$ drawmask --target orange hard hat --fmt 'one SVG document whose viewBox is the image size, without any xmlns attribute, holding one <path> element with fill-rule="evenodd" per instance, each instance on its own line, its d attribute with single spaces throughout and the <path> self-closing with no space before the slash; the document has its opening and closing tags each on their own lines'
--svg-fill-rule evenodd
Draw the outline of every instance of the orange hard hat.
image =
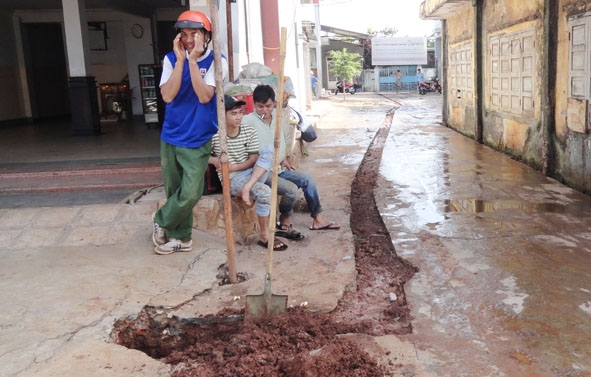
<svg viewBox="0 0 591 377">
<path fill-rule="evenodd" d="M 211 33 L 211 23 L 208 17 L 204 13 L 197 11 L 192 10 L 188 10 L 180 14 L 174 27 L 180 29 L 185 28 L 204 29 Z"/>
</svg>

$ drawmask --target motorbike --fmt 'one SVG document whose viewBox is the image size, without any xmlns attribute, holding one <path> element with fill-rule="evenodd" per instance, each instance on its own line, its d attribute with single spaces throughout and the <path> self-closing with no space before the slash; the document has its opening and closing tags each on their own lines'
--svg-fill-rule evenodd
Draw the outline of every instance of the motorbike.
<svg viewBox="0 0 591 377">
<path fill-rule="evenodd" d="M 344 80 L 338 80 L 336 84 L 336 93 L 343 93 L 343 90 L 348 93 L 353 94 L 357 91 L 354 84 L 348 81 Z M 344 90 L 343 87 L 343 81 L 344 83 Z"/>
<path fill-rule="evenodd" d="M 433 92 L 437 91 L 441 94 L 442 93 L 442 89 L 440 85 L 437 77 L 434 77 L 431 83 L 425 82 L 423 82 L 419 83 L 418 88 L 419 94 L 424 95 L 429 92 Z"/>
</svg>

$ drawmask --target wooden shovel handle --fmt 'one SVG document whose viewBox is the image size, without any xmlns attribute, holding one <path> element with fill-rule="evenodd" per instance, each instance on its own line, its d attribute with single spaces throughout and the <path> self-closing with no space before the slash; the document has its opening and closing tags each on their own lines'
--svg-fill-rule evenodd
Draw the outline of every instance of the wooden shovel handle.
<svg viewBox="0 0 591 377">
<path fill-rule="evenodd" d="M 276 225 L 277 199 L 277 191 L 278 173 L 280 165 L 279 156 L 281 131 L 283 94 L 284 81 L 284 69 L 286 50 L 286 37 L 287 31 L 285 27 L 281 27 L 280 54 L 279 75 L 278 79 L 277 92 L 276 98 L 278 102 L 276 113 L 274 143 L 274 160 L 272 181 L 271 194 L 271 207 L 269 223 L 268 254 L 267 252 L 267 272 L 270 276 L 272 271 L 272 266 L 274 246 L 274 237 Z"/>
</svg>

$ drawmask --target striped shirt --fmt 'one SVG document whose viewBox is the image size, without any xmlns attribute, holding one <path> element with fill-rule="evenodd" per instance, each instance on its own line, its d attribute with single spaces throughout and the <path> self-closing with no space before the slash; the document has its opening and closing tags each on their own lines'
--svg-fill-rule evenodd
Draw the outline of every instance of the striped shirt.
<svg viewBox="0 0 591 377">
<path fill-rule="evenodd" d="M 237 164 L 245 162 L 251 154 L 259 154 L 259 143 L 257 133 L 254 127 L 247 125 L 241 125 L 238 133 L 235 137 L 226 136 L 227 144 L 228 157 L 230 164 Z M 217 157 L 221 156 L 219 133 L 216 133 L 212 139 L 212 155 Z M 229 174 L 230 179 L 238 172 L 236 171 Z M 221 182 L 222 179 L 221 170 L 218 174 Z"/>
</svg>

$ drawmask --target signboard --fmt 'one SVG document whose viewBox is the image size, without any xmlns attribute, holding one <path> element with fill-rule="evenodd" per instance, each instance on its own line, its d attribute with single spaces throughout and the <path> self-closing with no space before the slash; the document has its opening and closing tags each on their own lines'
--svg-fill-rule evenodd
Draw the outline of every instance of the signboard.
<svg viewBox="0 0 591 377">
<path fill-rule="evenodd" d="M 398 38 L 382 37 L 374 37 L 372 40 L 372 65 L 427 65 L 427 39 L 423 37 Z"/>
</svg>

